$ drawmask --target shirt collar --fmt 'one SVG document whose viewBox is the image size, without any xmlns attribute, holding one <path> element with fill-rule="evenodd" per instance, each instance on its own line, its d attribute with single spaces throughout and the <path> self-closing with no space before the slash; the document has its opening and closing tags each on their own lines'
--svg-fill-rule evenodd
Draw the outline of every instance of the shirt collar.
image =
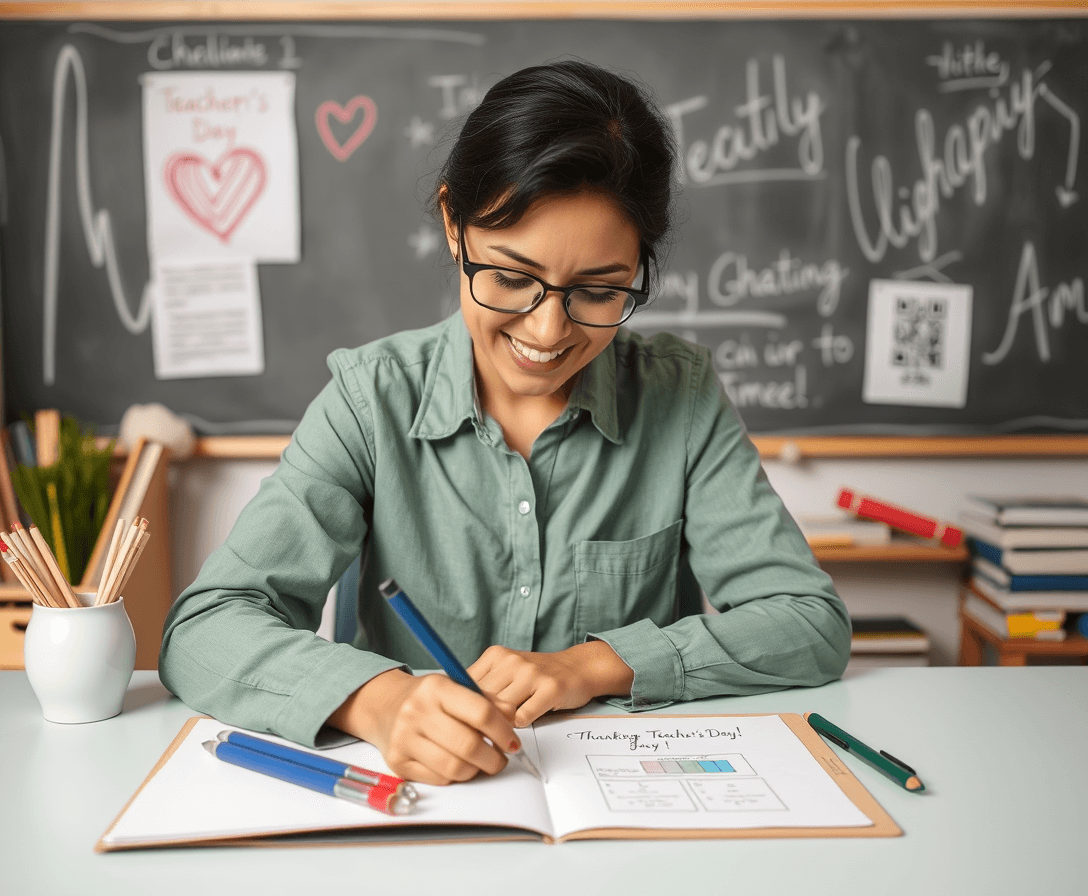
<svg viewBox="0 0 1088 896">
<path fill-rule="evenodd" d="M 616 360 L 615 339 L 613 339 L 600 354 L 584 368 L 572 392 L 568 406 L 572 409 L 582 408 L 589 413 L 595 426 L 605 438 L 618 445 L 623 443 L 618 421 L 616 385 Z"/>
<path fill-rule="evenodd" d="M 429 440 L 446 438 L 460 429 L 465 420 L 482 423 L 483 415 L 478 403 L 473 367 L 471 338 L 459 309 L 447 320 L 425 378 L 423 397 L 409 433 L 411 437 Z M 569 410 L 584 409 L 589 413 L 594 424 L 604 437 L 616 444 L 622 444 L 617 415 L 615 339 L 582 371 L 572 392 L 568 406 Z"/>
<path fill-rule="evenodd" d="M 456 432 L 466 420 L 477 421 L 481 419 L 476 405 L 471 340 L 459 309 L 446 321 L 424 380 L 423 397 L 409 433 L 411 437 L 429 440 L 446 438 Z"/>
</svg>

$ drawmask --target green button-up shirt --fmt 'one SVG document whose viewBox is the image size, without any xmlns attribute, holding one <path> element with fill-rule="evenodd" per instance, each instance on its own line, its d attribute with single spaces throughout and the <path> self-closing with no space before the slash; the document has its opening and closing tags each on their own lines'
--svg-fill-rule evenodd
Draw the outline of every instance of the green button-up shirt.
<svg viewBox="0 0 1088 896">
<path fill-rule="evenodd" d="M 850 628 L 846 609 L 762 471 L 759 458 L 711 367 L 708 351 L 663 333 L 650 340 L 621 329 L 612 343 L 584 369 L 565 410 L 537 439 L 528 460 L 506 447 L 500 428 L 475 402 L 471 340 L 459 313 L 440 324 L 330 354 L 331 381 L 307 410 L 276 469 L 241 513 L 231 533 L 168 614 L 160 663 L 161 678 L 186 703 L 226 722 L 312 744 L 325 719 L 354 691 L 377 674 L 395 667 L 436 667 L 378 593 L 378 583 L 393 576 L 466 666 L 492 644 L 533 651 L 558 651 L 591 637 L 605 640 L 634 671 L 632 694 L 614 702 L 633 710 L 711 695 L 756 693 L 790 686 L 822 684 L 841 675 L 849 655 Z M 315 635 L 328 590 L 362 551 L 356 644 L 329 643 Z M 719 614 L 703 613 L 700 589 Z"/>
</svg>

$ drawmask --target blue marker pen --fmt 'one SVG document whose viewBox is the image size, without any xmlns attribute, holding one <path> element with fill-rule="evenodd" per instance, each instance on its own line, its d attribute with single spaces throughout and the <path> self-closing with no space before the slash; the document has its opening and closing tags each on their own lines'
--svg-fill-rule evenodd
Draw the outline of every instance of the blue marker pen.
<svg viewBox="0 0 1088 896">
<path fill-rule="evenodd" d="M 389 578 L 382 582 L 379 589 L 385 599 L 421 644 L 452 680 L 477 693 L 486 696 L 436 632 L 393 579 Z M 528 771 L 543 782 L 544 777 L 524 752 L 514 754 Z"/>
</svg>

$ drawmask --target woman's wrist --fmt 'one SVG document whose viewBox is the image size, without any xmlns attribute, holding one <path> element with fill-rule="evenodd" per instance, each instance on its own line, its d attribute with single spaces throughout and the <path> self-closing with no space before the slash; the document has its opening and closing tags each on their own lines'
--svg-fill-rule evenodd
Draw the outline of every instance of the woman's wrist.
<svg viewBox="0 0 1088 896">
<path fill-rule="evenodd" d="M 366 741 L 377 744 L 384 741 L 383 723 L 395 715 L 396 707 L 402 702 L 413 679 L 412 675 L 400 669 L 391 669 L 372 678 L 351 694 L 328 718 L 326 724 Z"/>
<path fill-rule="evenodd" d="M 607 642 L 598 639 L 587 641 L 569 649 L 577 655 L 579 662 L 584 664 L 588 677 L 592 683 L 593 697 L 612 696 L 626 697 L 630 695 L 634 677 L 634 672 L 619 656 Z"/>
</svg>

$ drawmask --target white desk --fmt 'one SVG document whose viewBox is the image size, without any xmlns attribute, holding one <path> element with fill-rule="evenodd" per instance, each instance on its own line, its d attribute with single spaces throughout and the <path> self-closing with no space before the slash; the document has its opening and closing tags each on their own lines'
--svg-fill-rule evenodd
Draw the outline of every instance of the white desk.
<svg viewBox="0 0 1088 896">
<path fill-rule="evenodd" d="M 989 668 L 888 669 L 866 672 L 818 689 L 800 689 L 753 697 L 709 700 L 673 707 L 671 712 L 819 712 L 876 748 L 888 750 L 916 767 L 928 789 L 925 795 L 911 795 L 851 756 L 844 760 L 906 833 L 900 838 L 880 839 L 569 842 L 313 848 L 203 848 L 96 854 L 91 849 L 193 711 L 167 693 L 152 672 L 136 672 L 121 716 L 103 722 L 72 727 L 45 722 L 23 672 L 0 672 L 0 892 L 27 896 L 78 893 L 82 896 L 141 894 L 305 894 L 338 892 L 435 896 L 622 894 L 626 896 L 713 896 L 720 894 L 961 894 L 1061 896 L 1088 892 L 1088 667 Z"/>
</svg>

